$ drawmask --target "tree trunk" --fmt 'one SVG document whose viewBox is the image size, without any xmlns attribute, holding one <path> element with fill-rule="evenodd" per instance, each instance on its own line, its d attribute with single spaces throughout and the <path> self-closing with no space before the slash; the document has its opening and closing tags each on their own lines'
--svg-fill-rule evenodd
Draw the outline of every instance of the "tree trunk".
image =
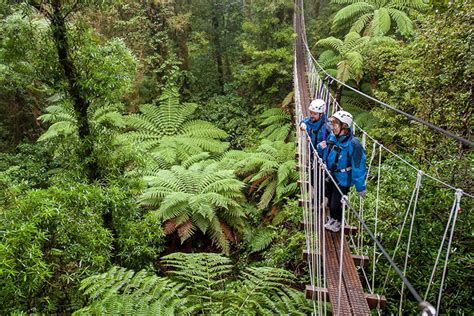
<svg viewBox="0 0 474 316">
<path fill-rule="evenodd" d="M 66 18 L 63 13 L 60 1 L 54 1 L 52 5 L 53 11 L 50 18 L 53 36 L 60 64 L 62 68 L 68 84 L 67 90 L 73 102 L 78 124 L 78 130 L 79 136 L 83 143 L 84 147 L 84 156 L 88 162 L 86 166 L 89 180 L 93 181 L 98 178 L 98 168 L 95 159 L 90 159 L 92 155 L 92 149 L 93 145 L 90 139 L 90 130 L 87 113 L 89 105 L 89 102 L 82 93 L 78 73 L 71 56 L 71 50 L 68 41 L 67 34 Z"/>
<path fill-rule="evenodd" d="M 68 92 L 73 100 L 75 110 L 77 115 L 79 131 L 79 135 L 81 139 L 86 138 L 90 133 L 87 117 L 87 111 L 89 104 L 88 102 L 81 94 L 77 71 L 70 55 L 70 48 L 67 39 L 67 31 L 65 18 L 61 11 L 61 5 L 56 2 L 53 6 L 54 9 L 51 22 L 54 39 L 60 64 L 68 83 Z"/>
<path fill-rule="evenodd" d="M 222 94 L 224 91 L 224 77 L 223 60 L 221 52 L 222 52 L 219 24 L 218 2 L 215 0 L 213 1 L 212 16 L 213 42 L 214 42 L 214 56 L 217 68 L 218 80 L 220 91 Z"/>
<path fill-rule="evenodd" d="M 224 72 L 225 76 L 224 77 L 226 82 L 231 80 L 232 78 L 232 68 L 230 60 L 228 51 L 227 46 L 228 45 L 224 44 L 223 52 L 224 56 Z M 223 29 L 225 30 L 225 34 L 228 34 L 224 36 L 224 43 L 228 43 L 229 41 L 227 37 L 228 36 L 229 32 L 229 28 L 228 19 L 226 19 L 227 14 L 223 14 Z"/>
<path fill-rule="evenodd" d="M 188 30 L 187 26 L 181 29 L 175 29 L 173 33 L 174 39 L 177 45 L 178 49 L 178 56 L 181 62 L 181 70 L 189 70 L 189 52 L 187 42 Z M 178 2 L 175 2 L 174 11 L 174 15 L 177 16 L 182 12 L 178 6 Z"/>
<path fill-rule="evenodd" d="M 319 17 L 320 11 L 321 0 L 315 0 L 314 7 L 314 16 L 315 18 Z"/>
</svg>

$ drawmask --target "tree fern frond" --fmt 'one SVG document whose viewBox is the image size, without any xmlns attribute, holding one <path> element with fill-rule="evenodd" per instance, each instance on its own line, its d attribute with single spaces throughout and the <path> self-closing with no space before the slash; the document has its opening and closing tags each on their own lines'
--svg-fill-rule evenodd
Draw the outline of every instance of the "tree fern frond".
<svg viewBox="0 0 474 316">
<path fill-rule="evenodd" d="M 347 53 L 347 59 L 349 67 L 350 74 L 350 78 L 354 79 L 357 83 L 362 79 L 363 69 L 364 60 L 362 55 L 358 52 L 354 51 Z"/>
<path fill-rule="evenodd" d="M 425 1 L 421 0 L 393 0 L 389 3 L 388 7 L 390 8 L 394 8 L 402 11 L 406 11 L 409 9 L 413 9 L 418 11 L 422 11 L 428 9 L 429 7 L 427 3 Z"/>
<path fill-rule="evenodd" d="M 368 13 L 360 16 L 352 25 L 350 29 L 350 32 L 354 32 L 361 33 L 367 26 L 373 18 L 373 13 Z"/>
<path fill-rule="evenodd" d="M 249 245 L 251 253 L 254 252 L 259 252 L 265 249 L 270 245 L 274 238 L 274 229 L 266 227 L 262 228 L 260 228 L 256 230 L 251 239 L 249 242 Z"/>
<path fill-rule="evenodd" d="M 203 152 L 216 153 L 223 153 L 228 147 L 228 143 L 221 141 L 228 136 L 224 131 L 216 127 L 211 123 L 203 121 L 189 119 L 197 109 L 197 105 L 193 103 L 179 104 L 179 95 L 176 88 L 172 87 L 165 90 L 158 101 L 158 106 L 150 104 L 146 104 L 140 105 L 139 109 L 140 113 L 128 115 L 125 119 L 126 124 L 132 129 L 119 138 L 124 142 L 129 141 L 139 145 L 145 150 L 151 151 L 157 160 L 165 163 L 165 165 L 171 165 L 179 163 L 193 156 Z"/>
<path fill-rule="evenodd" d="M 68 121 L 60 121 L 51 125 L 46 132 L 41 135 L 38 139 L 39 142 L 49 140 L 58 136 L 65 136 L 73 134 L 77 132 L 77 130 L 76 126 L 72 123 Z"/>
<path fill-rule="evenodd" d="M 210 155 L 208 152 L 203 152 L 189 157 L 185 160 L 183 161 L 181 165 L 185 168 L 188 168 L 194 164 L 200 162 L 200 161 L 209 159 Z"/>
<path fill-rule="evenodd" d="M 264 192 L 262 195 L 258 204 L 259 209 L 263 209 L 267 208 L 272 200 L 276 193 L 276 189 L 277 185 L 276 181 L 273 181 L 267 185 Z"/>
<path fill-rule="evenodd" d="M 385 8 L 381 8 L 379 9 L 374 11 L 373 22 L 372 20 L 371 31 L 372 35 L 377 36 L 382 36 L 386 34 L 390 29 L 391 25 L 391 19 L 388 10 Z"/>
<path fill-rule="evenodd" d="M 223 139 L 228 137 L 227 133 L 220 129 L 216 127 L 211 123 L 205 121 L 195 120 L 194 121 L 190 121 L 184 125 L 183 125 L 181 134 L 191 137 L 203 138 L 218 139 Z"/>
<path fill-rule="evenodd" d="M 337 52 L 341 52 L 342 46 L 343 48 L 343 43 L 341 40 L 334 37 L 330 37 L 319 40 L 316 44 L 318 46 L 323 47 L 327 47 L 332 49 L 336 51 Z"/>
<path fill-rule="evenodd" d="M 334 17 L 333 22 L 333 26 L 337 26 L 342 25 L 347 21 L 353 19 L 357 16 L 366 14 L 374 11 L 374 6 L 366 2 L 357 2 L 348 5 L 338 11 Z"/>
<path fill-rule="evenodd" d="M 340 60 L 340 56 L 337 54 L 332 50 L 326 50 L 321 53 L 321 54 L 318 59 L 318 64 L 319 62 L 321 66 L 326 69 L 328 68 L 332 68 L 336 67 Z"/>
<path fill-rule="evenodd" d="M 241 191 L 243 183 L 235 178 L 234 171 L 220 168 L 218 163 L 212 160 L 202 160 L 206 156 L 201 154 L 188 160 L 187 165 L 193 161 L 201 160 L 189 166 L 174 166 L 169 170 L 159 170 L 155 175 L 144 178 L 150 187 L 144 191 L 139 200 L 142 205 L 150 205 L 158 210 L 153 212 L 163 220 L 174 220 L 179 226 L 184 220 L 192 219 L 186 226 L 178 227 L 178 232 L 183 242 L 194 234 L 194 227 L 209 235 L 224 252 L 229 252 L 229 240 L 224 241 L 225 236 L 221 230 L 214 230 L 217 226 L 216 221 L 226 223 L 225 217 L 234 217 L 232 223 L 228 223 L 232 229 L 240 230 L 240 222 L 245 215 L 240 209 L 240 202 L 243 198 Z"/>
<path fill-rule="evenodd" d="M 397 28 L 401 35 L 406 36 L 410 36 L 413 32 L 413 23 L 406 13 L 397 9 L 389 8 L 388 11 L 389 14 L 394 20 L 397 25 Z"/>
</svg>

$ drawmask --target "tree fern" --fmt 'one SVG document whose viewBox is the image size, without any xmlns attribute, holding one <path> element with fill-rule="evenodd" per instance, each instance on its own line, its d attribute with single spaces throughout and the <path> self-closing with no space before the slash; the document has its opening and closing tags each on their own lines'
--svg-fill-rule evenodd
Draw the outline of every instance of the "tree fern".
<svg viewBox="0 0 474 316">
<path fill-rule="evenodd" d="M 186 309 L 185 305 L 189 302 L 186 296 L 187 291 L 184 286 L 167 278 L 160 277 L 142 270 L 136 273 L 133 271 L 118 267 L 114 267 L 106 273 L 89 277 L 82 282 L 80 290 L 93 301 L 90 305 L 74 313 L 75 315 L 92 314 L 112 314 L 114 315 L 125 314 L 131 315 L 137 313 L 148 315 L 167 315 L 181 312 Z"/>
<path fill-rule="evenodd" d="M 244 199 L 241 190 L 244 184 L 235 178 L 233 170 L 221 169 L 221 164 L 211 160 L 205 160 L 189 165 L 188 169 L 183 166 L 174 166 L 169 170 L 158 170 L 145 178 L 149 186 L 140 197 L 140 204 L 153 208 L 153 213 L 165 222 L 167 234 L 177 232 L 182 242 L 193 236 L 196 230 L 209 235 L 216 245 L 226 253 L 229 253 L 229 242 L 234 239 L 234 231 L 242 230 L 244 214 L 239 204 Z M 188 164 L 199 156 L 189 157 L 186 163 Z"/>
<path fill-rule="evenodd" d="M 357 32 L 349 32 L 342 41 L 333 37 L 319 40 L 315 46 L 331 48 L 328 50 L 322 52 L 318 60 L 328 68 L 325 69 L 337 69 L 336 76 L 339 80 L 346 82 L 350 80 L 360 81 L 363 75 L 363 65 L 364 59 L 361 53 L 366 43 L 368 43 L 370 39 L 369 37 L 361 37 Z"/>
<path fill-rule="evenodd" d="M 223 282 L 225 278 L 232 270 L 231 260 L 227 257 L 213 253 L 201 253 L 191 254 L 175 253 L 163 257 L 161 261 L 166 268 L 172 270 L 168 272 L 174 278 L 183 282 L 187 282 L 188 281 L 196 284 L 195 290 L 199 291 L 203 289 L 211 288 L 215 288 Z"/>
<path fill-rule="evenodd" d="M 246 236 L 247 242 L 248 240 L 249 249 L 251 253 L 255 252 L 259 252 L 267 248 L 272 242 L 275 236 L 275 230 L 272 228 L 267 226 L 265 227 L 259 227 L 257 228 Z"/>
<path fill-rule="evenodd" d="M 285 270 L 265 267 L 248 267 L 243 273 L 238 282 L 236 282 L 235 290 L 230 293 L 232 299 L 226 300 L 223 314 L 230 315 L 241 315 L 239 314 L 252 315 L 290 314 L 305 315 L 308 313 L 307 303 L 299 291 L 298 291 L 287 286 L 294 281 L 294 275 Z"/>
<path fill-rule="evenodd" d="M 189 103 L 179 104 L 179 96 L 176 88 L 171 88 L 165 91 L 158 101 L 159 105 L 144 104 L 139 107 L 140 112 L 135 114 L 128 115 L 125 119 L 126 124 L 132 130 L 119 137 L 123 141 L 130 142 L 140 146 L 154 157 L 159 165 L 169 167 L 182 161 L 192 156 L 203 152 L 216 153 L 222 153 L 228 148 L 228 143 L 221 141 L 227 137 L 226 133 L 216 127 L 211 123 L 199 120 L 193 120 L 192 117 L 197 108 L 197 104 Z"/>
<path fill-rule="evenodd" d="M 267 139 L 273 141 L 285 141 L 291 131 L 291 118 L 290 114 L 286 111 L 280 108 L 270 108 L 261 114 L 260 118 L 262 122 L 259 124 L 265 129 L 261 132 L 260 137 L 262 139 Z"/>
<path fill-rule="evenodd" d="M 88 306 L 76 312 L 75 315 L 90 314 L 107 314 L 118 315 L 122 314 L 165 315 L 183 314 L 192 315 L 212 314 L 217 315 L 263 315 L 278 314 L 305 315 L 311 312 L 302 292 L 292 288 L 295 278 L 293 274 L 285 270 L 267 267 L 246 267 L 236 277 L 232 272 L 236 270 L 228 258 L 218 254 L 206 253 L 175 253 L 162 258 L 162 265 L 166 270 L 167 275 L 163 278 L 144 271 L 136 272 L 116 267 L 103 274 L 90 277 L 84 280 L 81 288 L 91 302 Z"/>
<path fill-rule="evenodd" d="M 48 99 L 51 105 L 45 108 L 45 113 L 38 118 L 43 122 L 51 124 L 46 132 L 39 137 L 37 141 L 48 141 L 56 139 L 58 137 L 77 136 L 78 130 L 78 125 L 76 115 L 72 103 L 61 95 L 55 95 Z M 123 105 L 119 103 L 111 104 L 96 102 L 89 107 L 89 117 L 91 132 L 95 135 L 109 131 L 113 131 L 124 127 L 125 123 L 122 115 Z"/>
<path fill-rule="evenodd" d="M 392 20 L 395 21 L 395 30 L 404 36 L 410 36 L 413 32 L 413 24 L 407 13 L 412 11 L 415 12 L 427 9 L 427 4 L 422 0 L 414 0 L 410 1 L 404 0 L 390 0 L 386 1 L 372 0 L 332 0 L 332 3 L 346 5 L 337 12 L 332 23 L 334 28 L 350 25 L 350 30 L 372 36 L 383 36 L 389 33 L 392 28 Z"/>
<path fill-rule="evenodd" d="M 235 166 L 237 175 L 242 176 L 245 182 L 251 186 L 248 192 L 252 195 L 261 197 L 258 205 L 260 209 L 264 209 L 270 206 L 278 207 L 281 202 L 286 198 L 291 196 L 297 192 L 296 182 L 298 178 L 295 167 L 296 163 L 294 159 L 294 144 L 278 141 L 272 142 L 265 139 L 260 146 L 253 152 L 246 153 L 238 152 L 231 152 L 224 156 L 223 161 L 234 166 Z"/>
</svg>

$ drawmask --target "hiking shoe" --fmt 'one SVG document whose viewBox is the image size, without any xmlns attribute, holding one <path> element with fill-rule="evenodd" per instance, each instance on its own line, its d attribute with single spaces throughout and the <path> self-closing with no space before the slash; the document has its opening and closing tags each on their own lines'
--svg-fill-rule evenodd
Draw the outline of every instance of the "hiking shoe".
<svg viewBox="0 0 474 316">
<path fill-rule="evenodd" d="M 334 220 L 334 222 L 326 228 L 329 230 L 333 232 L 339 232 L 341 228 L 341 222 L 337 221 L 339 220 Z"/>
<path fill-rule="evenodd" d="M 324 225 L 325 228 L 328 229 L 329 229 L 329 228 L 336 220 L 331 217 L 330 218 L 329 216 L 327 221 Z"/>
</svg>

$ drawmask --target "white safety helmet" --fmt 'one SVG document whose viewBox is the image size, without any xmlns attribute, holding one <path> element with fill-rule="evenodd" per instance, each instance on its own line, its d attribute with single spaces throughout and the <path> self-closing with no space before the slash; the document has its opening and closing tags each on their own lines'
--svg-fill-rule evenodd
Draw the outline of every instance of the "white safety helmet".
<svg viewBox="0 0 474 316">
<path fill-rule="evenodd" d="M 309 107 L 309 111 L 317 113 L 321 113 L 321 114 L 325 112 L 326 103 L 324 100 L 320 99 L 316 99 L 311 102 Z"/>
<path fill-rule="evenodd" d="M 348 127 L 352 127 L 351 126 L 353 122 L 353 117 L 349 112 L 345 111 L 338 111 L 334 113 L 332 117 L 337 119 L 344 124 L 347 124 Z"/>
</svg>

